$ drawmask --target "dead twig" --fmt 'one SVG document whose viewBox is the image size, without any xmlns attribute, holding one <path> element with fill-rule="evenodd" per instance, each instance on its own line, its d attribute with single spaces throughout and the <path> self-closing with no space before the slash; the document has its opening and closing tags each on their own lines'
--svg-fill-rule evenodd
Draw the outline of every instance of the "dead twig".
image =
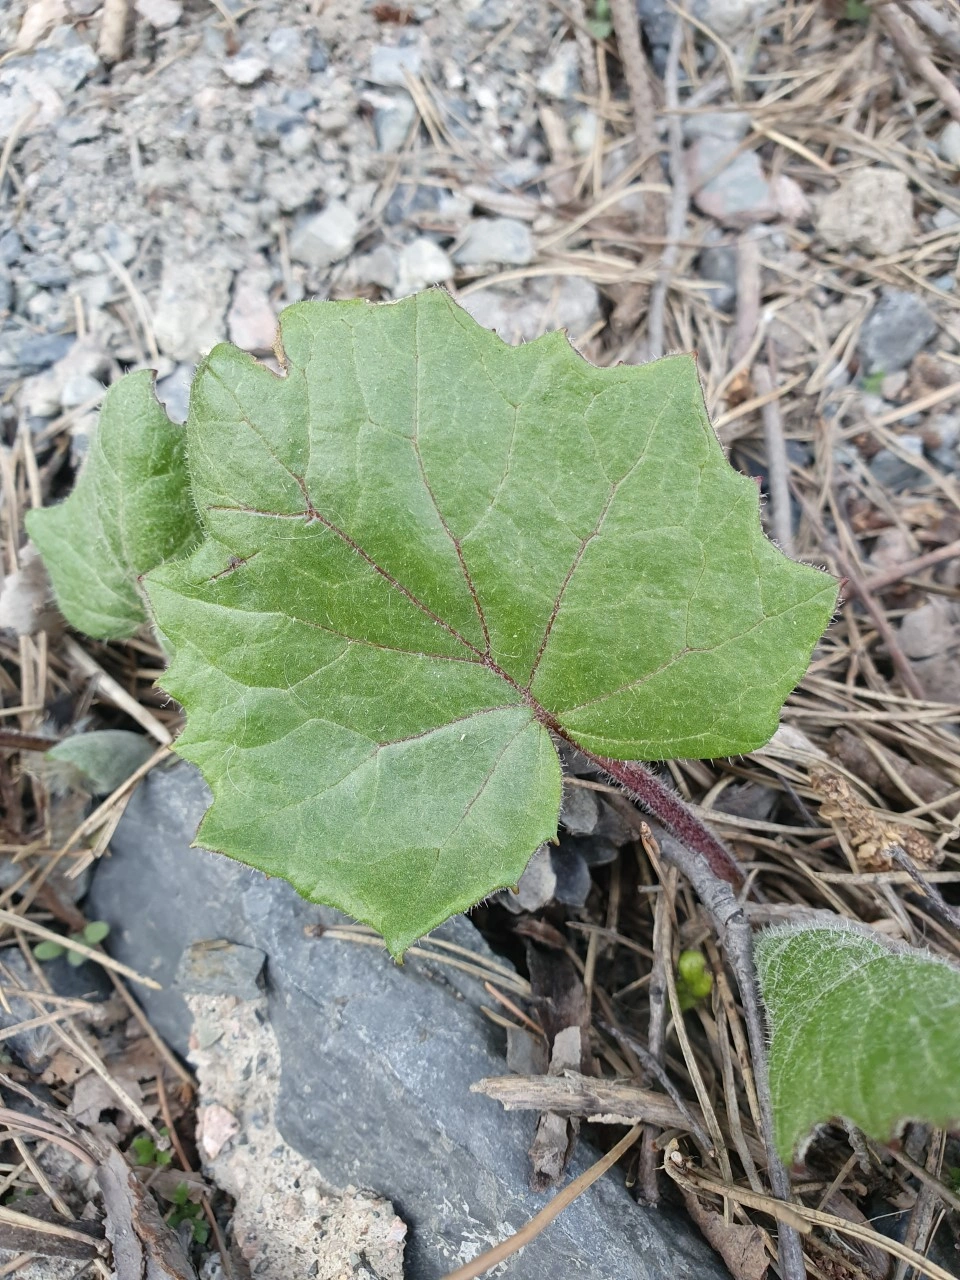
<svg viewBox="0 0 960 1280">
<path fill-rule="evenodd" d="M 744 910 L 729 884 L 716 876 L 705 860 L 664 832 L 659 842 L 659 852 L 665 860 L 686 876 L 711 919 L 737 981 L 745 1018 L 762 1125 L 762 1137 L 766 1153 L 768 1178 L 774 1195 L 784 1208 L 779 1243 L 779 1256 L 783 1280 L 805 1280 L 806 1271 L 800 1238 L 789 1217 L 791 1194 L 789 1174 L 780 1157 L 774 1141 L 773 1115 L 767 1065 L 766 1036 L 753 958 L 752 932 Z M 653 840 L 653 831 L 645 823 L 646 831 L 640 836 L 645 845 Z"/>
<path fill-rule="evenodd" d="M 895 47 L 917 76 L 925 81 L 948 112 L 960 123 L 960 89 L 935 65 L 912 19 L 902 14 L 892 5 L 883 5 L 875 9 L 878 19 Z"/>
<path fill-rule="evenodd" d="M 761 409 L 769 475 L 769 493 L 774 537 L 784 554 L 792 558 L 795 554 L 789 485 L 789 459 L 787 454 L 778 399 L 773 395 L 774 383 L 769 364 L 758 363 L 753 367 L 752 381 L 759 396 L 768 398 Z"/>
<path fill-rule="evenodd" d="M 667 128 L 670 174 L 672 189 L 667 220 L 666 235 L 667 242 L 662 252 L 657 280 L 651 292 L 648 319 L 648 354 L 651 359 L 659 358 L 664 353 L 664 328 L 666 301 L 672 275 L 679 256 L 679 241 L 683 239 L 686 226 L 689 195 L 689 185 L 683 155 L 682 119 L 678 113 L 679 104 L 678 75 L 683 33 L 682 19 L 677 15 L 671 35 L 664 81 L 667 116 Z"/>
<path fill-rule="evenodd" d="M 893 565 L 890 569 L 873 574 L 863 580 L 865 586 L 871 593 L 875 593 L 900 582 L 936 565 L 960 556 L 960 539 L 910 560 Z"/>
<path fill-rule="evenodd" d="M 111 64 L 122 60 L 128 14 L 127 0 L 105 0 L 102 12 L 100 33 L 97 48 L 100 58 L 105 62 Z"/>
<path fill-rule="evenodd" d="M 727 1186 L 694 1170 L 674 1141 L 668 1146 L 663 1168 L 682 1188 L 728 1197 L 742 1204 L 772 1215 L 781 1223 L 781 1244 L 785 1231 L 809 1233 L 814 1226 L 821 1226 L 866 1243 L 908 1263 L 930 1280 L 956 1280 L 946 1270 L 922 1255 L 864 1225 L 800 1204 L 785 1204 L 771 1197 L 757 1194 L 739 1187 Z"/>
</svg>

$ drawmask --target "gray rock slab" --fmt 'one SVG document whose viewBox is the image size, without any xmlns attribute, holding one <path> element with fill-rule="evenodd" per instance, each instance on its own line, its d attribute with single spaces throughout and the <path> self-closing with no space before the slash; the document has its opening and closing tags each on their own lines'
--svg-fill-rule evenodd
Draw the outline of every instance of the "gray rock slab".
<svg viewBox="0 0 960 1280">
<path fill-rule="evenodd" d="M 409 1280 L 434 1280 L 517 1229 L 546 1202 L 530 1190 L 527 1151 L 533 1132 L 533 1117 L 510 1113 L 469 1090 L 474 1080 L 505 1071 L 503 1035 L 479 1010 L 486 996 L 479 982 L 460 971 L 412 956 L 399 967 L 381 949 L 316 936 L 317 927 L 341 919 L 336 912 L 307 903 L 288 887 L 227 859 L 188 847 L 209 799 L 204 783 L 190 767 L 181 765 L 151 774 L 136 792 L 112 841 L 112 856 L 100 863 L 88 901 L 90 914 L 113 925 L 108 945 L 113 954 L 164 984 L 160 992 L 136 989 L 156 1028 L 183 1053 L 191 1025 L 183 999 L 171 985 L 183 950 L 199 940 L 222 939 L 263 951 L 270 1018 L 279 1044 L 282 1066 L 277 1128 L 332 1184 L 368 1186 L 391 1200 L 412 1231 L 406 1256 Z M 717 1280 L 727 1274 L 685 1217 L 636 1205 L 617 1176 L 606 1176 L 580 1198 L 536 1241 L 506 1263 L 502 1275 L 517 1280 Z M 482 955 L 487 946 L 470 923 L 460 916 L 437 933 Z M 569 1175 L 578 1174 L 596 1155 L 583 1145 Z"/>
</svg>

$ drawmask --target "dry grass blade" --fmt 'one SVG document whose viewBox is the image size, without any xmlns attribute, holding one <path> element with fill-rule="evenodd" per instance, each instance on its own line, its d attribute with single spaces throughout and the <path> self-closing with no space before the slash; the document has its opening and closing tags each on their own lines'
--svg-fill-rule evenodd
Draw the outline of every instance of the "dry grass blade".
<svg viewBox="0 0 960 1280">
<path fill-rule="evenodd" d="M 144 976 L 100 950 L 79 941 L 70 940 L 70 949 L 135 982 L 155 990 L 162 989 L 160 984 L 153 979 Z M 63 936 L 23 916 L 11 911 L 0 909 L 0 924 L 14 930 L 48 941 L 64 944 Z"/>
<path fill-rule="evenodd" d="M 642 1125 L 636 1125 L 604 1156 L 576 1179 L 554 1196 L 550 1203 L 518 1232 L 500 1244 L 480 1255 L 471 1262 L 447 1274 L 444 1280 L 476 1280 L 535 1239 L 563 1210 L 613 1166 L 626 1151 L 636 1142 L 642 1131 Z"/>
</svg>

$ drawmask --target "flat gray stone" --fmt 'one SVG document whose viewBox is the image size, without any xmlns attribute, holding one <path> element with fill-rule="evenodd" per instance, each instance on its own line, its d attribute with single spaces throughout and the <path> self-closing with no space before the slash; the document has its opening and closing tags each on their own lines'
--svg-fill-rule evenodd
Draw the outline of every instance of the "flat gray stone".
<svg viewBox="0 0 960 1280">
<path fill-rule="evenodd" d="M 163 983 L 162 991 L 136 990 L 156 1028 L 182 1053 L 186 1047 L 190 1021 L 181 995 L 171 986 L 183 949 L 200 940 L 223 939 L 265 952 L 268 1006 L 282 1061 L 277 1123 L 282 1135 L 333 1184 L 369 1187 L 391 1200 L 411 1230 L 406 1256 L 409 1280 L 435 1280 L 520 1227 L 548 1198 L 530 1191 L 527 1152 L 535 1121 L 469 1091 L 473 1081 L 505 1071 L 503 1035 L 479 1010 L 488 999 L 478 980 L 412 955 L 399 967 L 381 949 L 317 937 L 317 927 L 342 919 L 337 912 L 304 902 L 285 882 L 265 877 L 231 860 L 188 847 L 210 797 L 193 769 L 180 765 L 151 774 L 134 795 L 112 841 L 112 856 L 100 862 L 87 904 L 91 917 L 111 922 L 110 952 Z M 727 1273 L 684 1216 L 637 1206 L 617 1175 L 606 1176 L 575 1202 L 541 1237 L 505 1264 L 501 1275 L 517 1280 L 717 1280 Z M 468 920 L 459 916 L 437 933 L 483 955 L 487 946 Z M 569 1173 L 575 1176 L 596 1157 L 583 1143 Z"/>
<path fill-rule="evenodd" d="M 887 287 L 867 318 L 861 331 L 858 348 L 865 373 L 869 375 L 877 372 L 890 373 L 906 368 L 912 360 L 937 333 L 937 323 L 927 306 L 919 297 L 907 291 Z"/>
</svg>

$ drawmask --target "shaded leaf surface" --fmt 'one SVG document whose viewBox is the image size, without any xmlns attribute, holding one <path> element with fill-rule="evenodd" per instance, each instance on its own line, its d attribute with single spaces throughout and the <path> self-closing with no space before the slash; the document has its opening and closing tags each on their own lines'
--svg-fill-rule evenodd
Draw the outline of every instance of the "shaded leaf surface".
<svg viewBox="0 0 960 1280">
<path fill-rule="evenodd" d="M 129 637 L 147 617 L 136 578 L 165 559 L 181 554 L 197 540 L 198 526 L 186 476 L 185 433 L 170 421 L 153 393 L 153 374 L 147 370 L 127 375 L 112 386 L 105 397 L 88 458 L 74 491 L 64 503 L 27 513 L 26 528 L 44 558 L 62 613 L 74 627 L 98 639 Z"/>
<path fill-rule="evenodd" d="M 944 1126 L 960 1119 L 960 970 L 923 952 L 889 943 L 850 928 L 771 929 L 757 940 L 756 957 L 762 992 L 772 1032 L 769 1067 L 777 1146 L 785 1160 L 791 1158 L 817 1124 L 841 1116 L 875 1139 L 886 1141 L 906 1119 Z"/>
<path fill-rule="evenodd" d="M 73 734 L 46 752 L 46 759 L 63 766 L 63 780 L 87 790 L 94 795 L 107 795 L 118 787 L 153 754 L 154 744 L 143 735 L 124 730 L 102 730 Z"/>
<path fill-rule="evenodd" d="M 834 606 L 834 580 L 784 558 L 761 534 L 754 483 L 729 468 L 707 419 L 693 359 L 679 356 L 641 367 L 593 368 L 558 333 L 514 349 L 480 327 L 439 290 L 386 306 L 357 301 L 297 304 L 280 317 L 287 375 L 280 377 L 229 345 L 217 346 L 197 371 L 187 428 L 191 483 L 206 535 L 193 555 L 154 570 L 145 582 L 158 624 L 176 654 L 163 684 L 189 712 L 178 750 L 201 767 L 215 796 L 198 841 L 288 879 L 307 897 L 335 905 L 382 931 L 395 954 L 452 913 L 518 879 L 533 850 L 556 833 L 561 774 L 551 732 L 619 760 L 722 755 L 756 748 L 775 732 L 780 704 L 801 675 Z"/>
</svg>

